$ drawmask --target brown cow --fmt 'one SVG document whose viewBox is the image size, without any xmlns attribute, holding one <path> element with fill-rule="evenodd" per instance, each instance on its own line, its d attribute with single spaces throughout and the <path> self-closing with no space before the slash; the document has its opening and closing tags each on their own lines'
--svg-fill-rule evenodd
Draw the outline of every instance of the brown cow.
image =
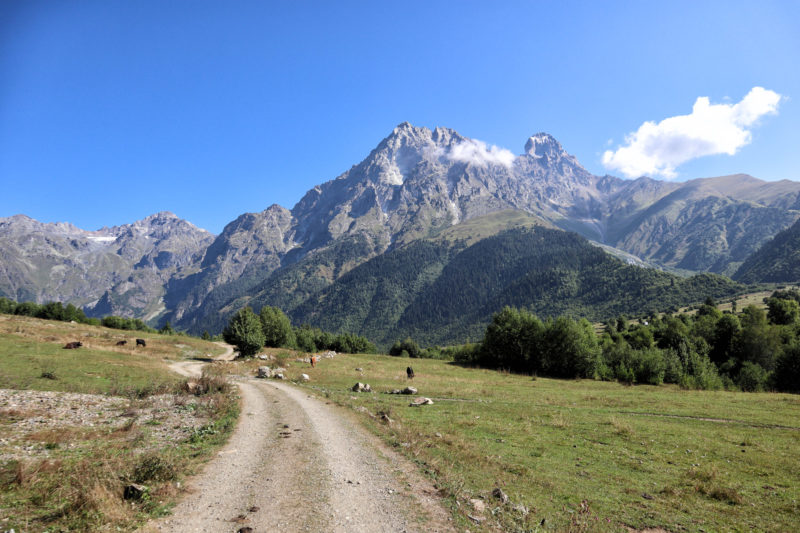
<svg viewBox="0 0 800 533">
<path fill-rule="evenodd" d="M 75 349 L 79 348 L 84 345 L 80 342 L 76 341 L 74 342 L 70 342 L 66 344 L 63 348 L 66 349 Z"/>
<path fill-rule="evenodd" d="M 123 346 L 127 344 L 127 340 L 121 340 L 116 343 L 116 346 Z"/>
<path fill-rule="evenodd" d="M 311 366 L 314 367 L 316 366 L 317 358 L 316 356 L 311 356 L 310 359 Z"/>
</svg>

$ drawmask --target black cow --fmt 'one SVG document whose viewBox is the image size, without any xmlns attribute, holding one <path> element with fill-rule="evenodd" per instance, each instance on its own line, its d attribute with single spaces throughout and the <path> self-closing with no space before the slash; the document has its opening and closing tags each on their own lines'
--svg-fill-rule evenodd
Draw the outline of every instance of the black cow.
<svg viewBox="0 0 800 533">
<path fill-rule="evenodd" d="M 137 338 L 136 341 L 136 345 L 137 347 L 141 345 L 141 346 L 146 347 L 146 343 L 144 339 L 141 339 Z"/>
<path fill-rule="evenodd" d="M 116 346 L 123 346 L 127 344 L 127 340 L 121 340 L 116 343 Z"/>
<path fill-rule="evenodd" d="M 75 349 L 79 348 L 84 345 L 80 342 L 76 341 L 75 342 L 71 342 L 67 343 L 64 347 L 64 349 Z"/>
<path fill-rule="evenodd" d="M 414 371 L 411 366 L 407 367 L 407 373 L 408 379 L 413 379 L 415 376 Z"/>
</svg>

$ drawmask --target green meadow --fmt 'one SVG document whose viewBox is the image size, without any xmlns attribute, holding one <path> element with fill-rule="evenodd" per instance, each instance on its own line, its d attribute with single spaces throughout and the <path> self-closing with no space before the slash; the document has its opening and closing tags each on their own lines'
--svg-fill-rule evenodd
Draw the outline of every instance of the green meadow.
<svg viewBox="0 0 800 533">
<path fill-rule="evenodd" d="M 298 362 L 289 368 L 290 379 L 305 371 L 312 378 L 305 388 L 334 402 L 354 409 L 371 429 L 420 465 L 447 498 L 461 527 L 472 530 L 549 531 L 625 531 L 649 529 L 675 531 L 799 531 L 800 523 L 800 395 L 681 390 L 675 386 L 632 386 L 588 380 L 555 380 L 461 367 L 441 361 L 341 354 L 333 359 L 324 359 L 314 368 Z M 421 407 L 409 407 L 411 397 L 385 393 L 411 384 L 435 403 Z M 349 388 L 358 381 L 371 384 L 374 393 L 354 393 Z M 510 497 L 505 506 L 491 494 L 498 486 Z M 480 514 L 469 500 L 481 499 L 487 508 Z M 405 375 L 410 364 L 417 376 L 409 381 Z"/>
</svg>

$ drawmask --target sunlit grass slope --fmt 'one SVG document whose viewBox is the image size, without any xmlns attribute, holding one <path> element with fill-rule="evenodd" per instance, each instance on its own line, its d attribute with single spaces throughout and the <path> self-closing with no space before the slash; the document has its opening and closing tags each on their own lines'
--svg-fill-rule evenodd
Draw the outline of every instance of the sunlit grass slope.
<svg viewBox="0 0 800 533">
<path fill-rule="evenodd" d="M 310 375 L 309 389 L 340 404 L 356 408 L 369 426 L 421 465 L 449 498 L 463 527 L 473 531 L 483 529 L 600 531 L 657 528 L 673 531 L 800 531 L 800 395 L 686 391 L 670 386 L 626 386 L 609 382 L 553 380 L 459 367 L 444 362 L 373 356 L 338 355 L 334 360 L 323 359 L 315 369 L 298 362 L 288 369 L 291 378 L 304 372 Z M 434 401 L 429 407 L 409 407 L 410 397 L 384 393 L 409 384 Z M 371 384 L 374 394 L 354 393 L 349 388 L 358 381 Z M 510 504 L 504 506 L 490 494 L 497 486 L 510 496 Z M 483 498 L 488 509 L 479 514 L 469 499 Z M 406 366 L 412 365 L 417 376 L 409 383 Z M 479 525 L 467 515 L 484 520 Z"/>
</svg>

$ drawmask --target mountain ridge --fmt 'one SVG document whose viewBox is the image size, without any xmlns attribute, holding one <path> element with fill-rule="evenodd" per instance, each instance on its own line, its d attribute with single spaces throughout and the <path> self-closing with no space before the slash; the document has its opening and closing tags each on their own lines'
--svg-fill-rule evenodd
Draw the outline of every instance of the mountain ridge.
<svg viewBox="0 0 800 533">
<path fill-rule="evenodd" d="M 25 219 L 0 219 L 0 251 L 7 251 L 0 274 L 0 293 L 16 298 L 74 300 L 90 310 L 167 320 L 194 331 L 209 316 L 228 312 L 232 306 L 271 294 L 264 302 L 286 300 L 279 292 L 308 283 L 311 292 L 323 289 L 353 268 L 387 252 L 477 218 L 512 209 L 536 217 L 548 225 L 575 232 L 598 243 L 666 269 L 731 273 L 767 240 L 800 218 L 800 182 L 766 182 L 741 174 L 676 183 L 643 177 L 632 180 L 590 174 L 552 135 L 542 132 L 529 136 L 520 155 L 464 136 L 450 128 L 418 128 L 405 121 L 394 128 L 363 160 L 338 176 L 309 189 L 291 209 L 274 204 L 260 212 L 240 215 L 215 236 L 169 213 L 158 213 L 139 222 L 77 235 L 78 249 L 71 251 L 64 232 L 84 231 L 69 225 L 48 227 L 53 233 L 53 243 L 39 243 L 39 255 L 22 247 L 26 231 L 9 230 L 9 224 L 24 228 Z M 58 292 L 45 272 L 32 273 L 29 262 L 50 263 L 83 279 L 92 264 L 108 275 L 78 281 L 70 294 L 69 282 Z M 156 236 L 159 227 L 169 232 L 173 225 L 186 244 Z M 114 253 L 87 253 L 103 245 Z M 157 244 L 145 243 L 151 236 Z"/>
</svg>

